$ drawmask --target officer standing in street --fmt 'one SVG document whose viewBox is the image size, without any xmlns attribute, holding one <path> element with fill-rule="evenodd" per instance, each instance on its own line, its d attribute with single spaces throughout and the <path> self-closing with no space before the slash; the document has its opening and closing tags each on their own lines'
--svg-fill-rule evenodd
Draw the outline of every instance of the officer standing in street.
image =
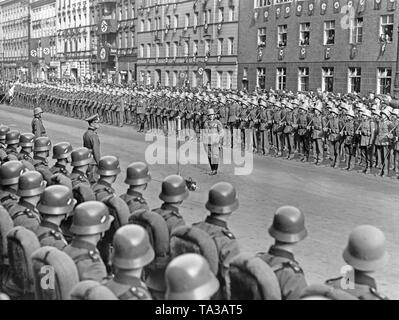
<svg viewBox="0 0 399 320">
<path fill-rule="evenodd" d="M 100 126 L 99 123 L 99 118 L 98 113 L 84 120 L 88 122 L 89 126 L 88 130 L 84 133 L 83 138 L 83 147 L 84 147 L 90 150 L 92 154 L 94 159 L 94 163 L 90 164 L 88 173 L 88 177 L 91 184 L 95 183 L 97 179 L 96 175 L 97 173 L 97 169 L 100 159 L 100 141 L 97 132 Z"/>
<path fill-rule="evenodd" d="M 222 146 L 224 134 L 224 129 L 222 124 L 219 120 L 215 119 L 215 112 L 213 109 L 209 109 L 207 113 L 208 119 L 205 121 L 203 129 L 203 139 L 206 152 L 207 150 L 208 158 L 211 170 L 210 175 L 216 175 L 218 170 L 219 163 L 220 153 Z"/>
<path fill-rule="evenodd" d="M 303 271 L 295 259 L 293 251 L 295 244 L 304 239 L 307 235 L 307 231 L 305 227 L 305 222 L 303 213 L 297 208 L 290 206 L 282 206 L 275 213 L 272 225 L 269 229 L 269 233 L 275 240 L 274 245 L 270 247 L 269 252 L 256 254 L 269 265 L 277 276 L 280 285 L 282 300 L 294 300 L 299 298 L 302 291 L 307 285 Z"/>
<path fill-rule="evenodd" d="M 36 107 L 35 109 L 34 107 L 34 117 L 32 120 L 31 127 L 32 125 L 32 132 L 35 136 L 36 138 L 39 137 L 44 136 L 46 135 L 46 131 L 42 121 L 42 114 L 43 112 L 41 108 L 40 107 Z"/>
<path fill-rule="evenodd" d="M 373 226 L 367 225 L 355 227 L 349 236 L 348 243 L 343 253 L 343 258 L 346 263 L 354 269 L 349 271 L 348 276 L 327 280 L 325 284 L 344 291 L 351 294 L 361 300 L 388 300 L 388 298 L 377 292 L 377 288 L 375 280 L 371 276 L 372 273 L 382 269 L 387 264 L 389 257 L 386 248 L 386 241 L 384 233 L 379 229 Z"/>
</svg>

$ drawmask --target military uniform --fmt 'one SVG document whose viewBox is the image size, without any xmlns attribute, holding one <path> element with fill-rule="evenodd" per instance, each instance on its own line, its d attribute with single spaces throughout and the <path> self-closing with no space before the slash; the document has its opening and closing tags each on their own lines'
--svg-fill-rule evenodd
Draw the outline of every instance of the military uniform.
<svg viewBox="0 0 399 320">
<path fill-rule="evenodd" d="M 269 265 L 275 273 L 279 281 L 281 290 L 282 300 L 291 300 L 298 299 L 303 289 L 305 289 L 307 286 L 303 271 L 299 265 L 296 261 L 293 254 L 287 251 L 272 246 L 267 253 L 260 253 L 257 255 Z"/>
<path fill-rule="evenodd" d="M 72 258 L 75 263 L 77 267 L 78 272 L 80 281 L 87 280 L 94 280 L 100 282 L 106 278 L 107 274 L 105 266 L 95 245 L 82 240 L 74 239 L 69 245 L 64 248 L 64 252 L 68 254 Z"/>
<path fill-rule="evenodd" d="M 31 204 L 27 202 L 22 199 L 20 199 L 18 203 L 13 206 L 8 210 L 11 217 L 14 223 L 14 226 L 22 226 L 34 232 L 36 232 L 40 222 L 40 214 L 36 208 Z"/>
<path fill-rule="evenodd" d="M 46 131 L 45 129 L 41 118 L 34 117 L 31 124 L 32 126 L 32 132 L 35 136 L 36 138 L 41 136 L 45 136 L 46 135 Z"/>
<path fill-rule="evenodd" d="M 41 157 L 35 156 L 34 155 L 33 164 L 34 166 L 36 171 L 37 171 L 41 174 L 43 178 L 47 183 L 49 186 L 51 183 L 51 178 L 53 174 L 51 172 L 48 166 L 48 162 L 47 159 Z"/>
<path fill-rule="evenodd" d="M 133 215 L 137 212 L 144 210 L 149 211 L 150 211 L 150 209 L 145 199 L 144 199 L 142 194 L 136 191 L 132 190 L 129 190 L 124 194 L 119 197 L 128 205 L 130 214 Z"/>
<path fill-rule="evenodd" d="M 130 276 L 122 274 L 116 274 L 114 278 L 104 283 L 104 285 L 108 288 L 117 296 L 119 300 L 152 300 L 151 295 L 146 286 L 141 280 L 135 277 Z"/>
<path fill-rule="evenodd" d="M 17 191 L 11 188 L 3 187 L 0 191 L 0 202 L 3 207 L 8 211 L 13 206 L 18 203 L 19 199 L 19 196 L 17 196 L 16 192 Z"/>
<path fill-rule="evenodd" d="M 42 220 L 36 231 L 36 234 L 38 238 L 41 245 L 42 246 L 50 246 L 55 247 L 60 250 L 63 250 L 67 245 L 68 244 L 63 235 L 62 231 L 59 226 L 48 221 Z"/>
<path fill-rule="evenodd" d="M 179 213 L 179 209 L 171 204 L 165 203 L 163 204 L 162 204 L 161 208 L 153 210 L 153 211 L 157 213 L 164 219 L 166 223 L 168 228 L 169 234 L 170 235 L 174 229 L 180 226 L 184 226 L 185 222 L 183 218 Z"/>
</svg>

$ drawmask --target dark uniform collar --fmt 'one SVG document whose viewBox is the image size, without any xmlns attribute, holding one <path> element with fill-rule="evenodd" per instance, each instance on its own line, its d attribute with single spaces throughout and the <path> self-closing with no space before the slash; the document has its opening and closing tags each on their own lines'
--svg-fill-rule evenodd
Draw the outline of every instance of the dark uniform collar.
<svg viewBox="0 0 399 320">
<path fill-rule="evenodd" d="M 376 289 L 376 283 L 374 279 L 368 275 L 362 272 L 355 270 L 355 283 L 358 284 L 362 285 L 366 285 L 372 288 Z"/>
<path fill-rule="evenodd" d="M 142 286 L 142 283 L 140 279 L 136 277 L 128 275 L 122 273 L 118 273 L 114 276 L 113 280 L 118 283 L 131 286 L 140 287 Z"/>
<path fill-rule="evenodd" d="M 161 209 L 166 210 L 170 210 L 176 213 L 179 213 L 179 211 L 178 207 L 174 206 L 171 204 L 167 203 L 163 203 L 161 207 Z"/>
<path fill-rule="evenodd" d="M 49 229 L 59 232 L 61 232 L 61 230 L 59 226 L 58 225 L 51 222 L 50 221 L 42 220 L 40 224 L 41 227 L 49 228 Z"/>
<path fill-rule="evenodd" d="M 224 228 L 228 229 L 227 228 L 227 224 L 226 222 L 216 218 L 216 217 L 211 216 L 207 216 L 207 219 L 206 217 L 205 222 L 210 224 L 214 225 Z"/>
<path fill-rule="evenodd" d="M 71 245 L 73 247 L 81 249 L 86 249 L 92 251 L 97 251 L 97 247 L 93 244 L 86 241 L 84 241 L 76 238 L 72 240 Z"/>
<path fill-rule="evenodd" d="M 295 259 L 293 253 L 290 252 L 274 246 L 271 246 L 268 253 L 274 256 L 276 256 L 286 258 L 290 260 L 295 261 Z"/>
<path fill-rule="evenodd" d="M 88 129 L 89 130 L 94 132 L 95 134 L 97 129 L 91 126 L 89 126 Z"/>
<path fill-rule="evenodd" d="M 26 201 L 22 198 L 20 198 L 19 202 L 19 206 L 20 205 L 32 211 L 37 212 L 36 207 L 32 204 Z"/>
<path fill-rule="evenodd" d="M 142 198 L 142 193 L 136 191 L 129 188 L 127 191 L 127 195 L 134 196 L 132 197 L 138 198 L 140 198 L 138 197 Z"/>
</svg>

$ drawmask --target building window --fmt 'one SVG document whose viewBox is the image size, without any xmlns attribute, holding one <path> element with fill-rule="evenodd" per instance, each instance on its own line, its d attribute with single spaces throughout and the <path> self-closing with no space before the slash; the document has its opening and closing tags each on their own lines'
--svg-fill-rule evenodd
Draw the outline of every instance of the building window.
<svg viewBox="0 0 399 320">
<path fill-rule="evenodd" d="M 223 39 L 218 39 L 217 55 L 222 55 L 223 51 Z"/>
<path fill-rule="evenodd" d="M 147 31 L 151 31 L 151 21 L 152 23 L 151 19 L 148 19 L 147 22 Z"/>
<path fill-rule="evenodd" d="M 298 71 L 298 91 L 309 91 L 309 68 L 299 68 Z"/>
<path fill-rule="evenodd" d="M 266 45 L 266 28 L 258 28 L 258 46 L 261 47 L 265 47 Z"/>
<path fill-rule="evenodd" d="M 361 88 L 361 68 L 349 68 L 348 71 L 348 93 L 359 93 Z"/>
<path fill-rule="evenodd" d="M 305 46 L 309 45 L 310 41 L 310 23 L 300 23 L 299 45 L 301 46 Z"/>
<path fill-rule="evenodd" d="M 173 21 L 173 28 L 177 28 L 178 26 L 178 15 L 175 15 Z"/>
<path fill-rule="evenodd" d="M 235 17 L 235 8 L 236 7 L 232 6 L 230 7 L 229 8 L 229 21 L 234 21 Z"/>
<path fill-rule="evenodd" d="M 286 68 L 277 68 L 276 73 L 276 90 L 285 90 L 286 88 Z"/>
<path fill-rule="evenodd" d="M 228 71 L 227 73 L 226 86 L 227 89 L 232 89 L 233 83 L 233 73 L 232 71 Z"/>
<path fill-rule="evenodd" d="M 198 54 L 198 40 L 194 40 L 193 43 L 193 56 L 197 56 Z"/>
<path fill-rule="evenodd" d="M 280 47 L 285 47 L 287 44 L 287 25 L 282 25 L 278 26 L 278 41 L 277 46 Z"/>
<path fill-rule="evenodd" d="M 255 7 L 257 8 L 264 7 L 272 5 L 273 1 L 274 0 L 255 0 Z"/>
<path fill-rule="evenodd" d="M 125 34 L 125 44 L 124 48 L 128 48 L 129 47 L 128 42 L 128 37 L 129 35 L 127 31 Z"/>
<path fill-rule="evenodd" d="M 261 89 L 265 89 L 266 87 L 266 69 L 264 68 L 257 68 L 257 88 Z"/>
<path fill-rule="evenodd" d="M 146 85 L 151 85 L 152 80 L 151 77 L 151 71 L 148 71 L 147 74 L 146 81 Z"/>
<path fill-rule="evenodd" d="M 222 72 L 220 71 L 218 71 L 217 74 L 216 88 L 221 88 L 222 86 Z"/>
<path fill-rule="evenodd" d="M 146 53 L 146 57 L 149 58 L 151 57 L 151 44 L 147 44 Z"/>
<path fill-rule="evenodd" d="M 166 16 L 165 23 L 165 25 L 167 29 L 170 28 L 170 16 Z"/>
<path fill-rule="evenodd" d="M 168 58 L 169 58 L 170 54 L 170 43 L 166 42 L 168 43 L 165 43 L 165 57 Z"/>
<path fill-rule="evenodd" d="M 209 54 L 210 56 L 210 40 L 205 40 L 205 44 L 204 49 L 205 50 L 204 54 L 207 55 Z"/>
<path fill-rule="evenodd" d="M 233 55 L 234 53 L 234 38 L 229 38 L 228 41 L 228 50 L 227 54 L 229 55 Z"/>
<path fill-rule="evenodd" d="M 159 46 L 157 43 L 155 49 L 156 49 L 155 52 L 155 57 L 158 59 L 159 58 L 160 50 Z"/>
<path fill-rule="evenodd" d="M 178 54 L 178 42 L 174 42 L 173 45 L 173 57 L 176 58 Z"/>
<path fill-rule="evenodd" d="M 118 48 L 122 48 L 122 34 L 119 34 L 118 37 Z"/>
<path fill-rule="evenodd" d="M 380 19 L 380 41 L 392 42 L 393 36 L 394 16 L 392 15 L 382 15 Z"/>
<path fill-rule="evenodd" d="M 218 11 L 218 21 L 219 23 L 224 21 L 224 8 L 219 8 Z"/>
<path fill-rule="evenodd" d="M 173 71 L 173 77 L 172 81 L 173 81 L 172 85 L 175 87 L 177 84 L 178 73 L 177 71 Z"/>
<path fill-rule="evenodd" d="M 189 56 L 189 43 L 190 42 L 186 41 L 184 43 L 184 56 L 187 57 Z"/>
<path fill-rule="evenodd" d="M 197 74 L 194 70 L 192 73 L 192 87 L 197 87 Z"/>
<path fill-rule="evenodd" d="M 193 26 L 196 27 L 198 26 L 198 14 L 199 13 L 195 12 L 193 18 Z"/>
<path fill-rule="evenodd" d="M 328 21 L 324 22 L 324 45 L 333 45 L 335 42 L 335 21 Z"/>
<path fill-rule="evenodd" d="M 140 57 L 143 58 L 144 58 L 144 44 L 141 44 L 140 47 Z"/>
<path fill-rule="evenodd" d="M 378 68 L 377 71 L 377 94 L 391 94 L 392 74 L 392 70 L 389 68 Z"/>
<path fill-rule="evenodd" d="M 361 18 L 356 18 L 351 20 L 350 37 L 350 43 L 353 44 L 362 43 L 363 33 L 363 17 L 359 17 Z"/>
<path fill-rule="evenodd" d="M 186 14 L 185 17 L 185 28 L 187 29 L 189 27 L 190 19 L 190 14 Z"/>
<path fill-rule="evenodd" d="M 334 76 L 334 68 L 322 68 L 322 91 L 327 92 L 333 92 Z"/>
<path fill-rule="evenodd" d="M 140 23 L 140 31 L 143 32 L 145 31 L 144 28 L 145 23 L 144 20 L 141 20 Z"/>
</svg>

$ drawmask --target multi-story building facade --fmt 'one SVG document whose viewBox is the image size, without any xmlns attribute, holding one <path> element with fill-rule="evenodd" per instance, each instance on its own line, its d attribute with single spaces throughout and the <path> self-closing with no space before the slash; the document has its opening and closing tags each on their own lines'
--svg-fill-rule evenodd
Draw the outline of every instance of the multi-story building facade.
<svg viewBox="0 0 399 320">
<path fill-rule="evenodd" d="M 137 4 L 137 43 L 138 51 L 137 74 L 139 83 L 147 85 L 179 86 L 186 85 L 195 87 L 204 85 L 216 88 L 237 88 L 237 53 L 239 0 L 188 0 L 184 1 L 166 0 L 143 0 Z"/>
<path fill-rule="evenodd" d="M 338 92 L 381 93 L 392 93 L 397 63 L 397 47 L 398 9 L 394 1 L 301 0 L 292 1 L 278 0 L 251 0 L 241 1 L 240 9 L 239 61 L 238 72 L 239 87 L 251 90 L 255 88 L 300 91 L 318 90 Z"/>
<path fill-rule="evenodd" d="M 4 77 L 8 79 L 15 79 L 19 78 L 23 80 L 29 79 L 30 75 L 29 72 L 30 68 L 29 55 L 29 41 L 30 35 L 29 24 L 30 19 L 29 0 L 4 0 L 0 2 L 0 22 L 3 36 L 2 41 L 3 52 L 2 55 L 3 61 L 2 66 Z"/>
<path fill-rule="evenodd" d="M 56 44 L 57 29 L 56 28 L 56 19 L 57 15 L 56 6 L 56 0 L 31 0 L 31 34 L 31 43 L 30 50 L 35 50 L 34 57 L 32 57 L 32 79 L 45 80 L 57 78 L 59 77 L 59 62 L 56 58 L 57 51 Z"/>
<path fill-rule="evenodd" d="M 91 77 L 91 63 L 96 54 L 92 48 L 92 38 L 95 31 L 91 26 L 90 9 L 96 3 L 91 0 L 56 0 L 57 20 L 56 18 L 57 32 L 57 39 L 56 44 L 57 58 L 60 62 L 59 71 L 59 75 L 61 79 L 87 79 Z"/>
</svg>

